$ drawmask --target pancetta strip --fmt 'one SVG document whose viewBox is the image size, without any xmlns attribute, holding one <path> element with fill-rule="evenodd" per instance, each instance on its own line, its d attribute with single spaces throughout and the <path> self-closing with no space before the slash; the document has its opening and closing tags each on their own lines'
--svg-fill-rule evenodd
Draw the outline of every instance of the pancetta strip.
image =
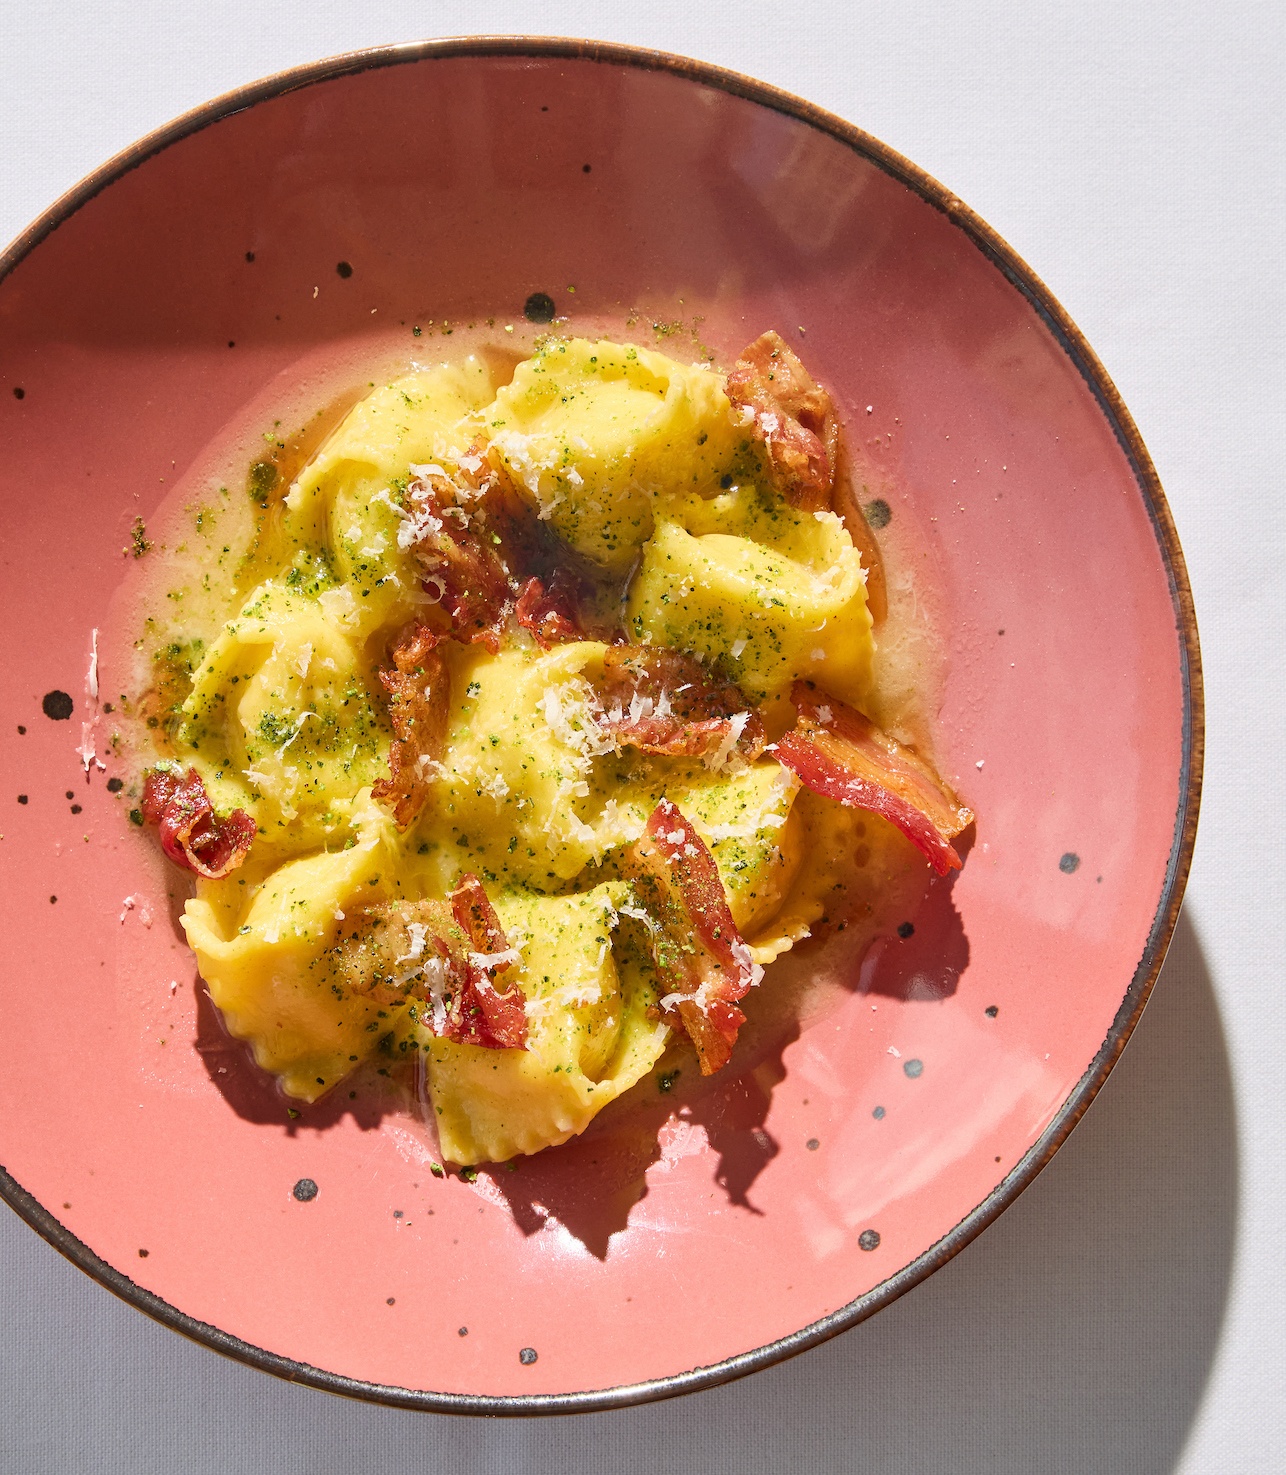
<svg viewBox="0 0 1286 1475">
<path fill-rule="evenodd" d="M 516 956 L 482 884 L 474 873 L 466 873 L 450 898 L 454 919 L 473 947 L 464 960 L 463 981 L 457 1012 L 451 1017 L 460 1021 L 449 1038 L 493 1048 L 525 1048 L 528 1039 L 524 992 L 515 980 L 504 993 L 496 990 L 496 977 L 508 972 Z"/>
<path fill-rule="evenodd" d="M 453 918 L 469 940 L 475 952 L 482 955 L 495 957 L 510 951 L 510 946 L 498 916 L 482 884 L 474 873 L 466 873 L 451 895 Z"/>
<path fill-rule="evenodd" d="M 529 631 L 542 650 L 548 651 L 553 645 L 584 640 L 585 636 L 580 623 L 576 579 L 562 567 L 554 572 L 548 587 L 537 577 L 529 578 L 516 604 L 516 618 L 519 625 Z"/>
<path fill-rule="evenodd" d="M 747 427 L 763 445 L 785 499 L 806 512 L 830 507 L 834 469 L 831 449 L 837 449 L 837 423 L 830 394 L 813 380 L 801 362 L 776 331 L 768 330 L 742 351 L 727 379 L 727 394 L 734 407 L 748 412 Z"/>
<path fill-rule="evenodd" d="M 431 762 L 440 759 L 445 740 L 448 717 L 449 677 L 443 658 L 436 648 L 441 638 L 421 623 L 405 628 L 391 652 L 395 669 L 379 671 L 380 680 L 389 694 L 389 716 L 395 735 L 389 754 L 390 778 L 378 780 L 372 787 L 373 797 L 391 811 L 398 828 L 405 831 L 422 810 L 429 791 Z"/>
<path fill-rule="evenodd" d="M 480 882 L 471 874 L 465 876 L 448 901 L 430 900 L 376 905 L 355 913 L 350 912 L 331 951 L 335 979 L 388 1007 L 412 1002 L 418 1021 L 436 1036 L 460 1043 L 495 1049 L 527 1048 L 527 1025 L 523 990 L 515 980 L 501 993 L 495 980 L 519 961 Z"/>
<path fill-rule="evenodd" d="M 629 867 L 642 903 L 657 925 L 647 930 L 656 966 L 666 992 L 660 1002 L 662 1016 L 687 1032 L 696 1049 L 702 1074 L 713 1074 L 727 1063 L 745 1016 L 736 1004 L 762 976 L 736 926 L 712 855 L 688 820 L 674 804 L 663 798 L 651 814 L 641 838 L 630 849 Z"/>
<path fill-rule="evenodd" d="M 152 769 L 145 775 L 141 808 L 145 820 L 157 825 L 161 845 L 166 855 L 178 865 L 210 880 L 226 876 L 242 864 L 257 834 L 257 825 L 250 815 L 239 808 L 224 816 L 216 815 L 196 768 L 190 768 L 185 778 L 168 769 Z"/>
<path fill-rule="evenodd" d="M 878 729 L 865 716 L 799 681 L 791 692 L 798 714 L 797 727 L 778 740 L 776 756 L 812 790 L 848 806 L 875 813 L 890 821 L 920 849 L 940 876 L 962 865 L 951 840 L 972 823 L 974 816 L 920 757 Z"/>
<path fill-rule="evenodd" d="M 736 752 L 746 763 L 755 760 L 765 745 L 764 725 L 757 712 L 749 709 L 737 685 L 710 675 L 696 658 L 662 646 L 619 645 L 609 647 L 604 655 L 603 674 L 596 684 L 601 710 L 600 724 L 618 745 L 650 753 L 706 758 Z"/>
<path fill-rule="evenodd" d="M 455 478 L 437 466 L 423 466 L 406 488 L 405 519 L 399 532 L 399 543 L 411 549 L 421 569 L 423 589 L 435 599 L 448 619 L 450 636 L 464 643 L 480 642 L 495 653 L 508 615 L 513 611 L 517 587 L 501 551 L 501 534 L 497 527 L 495 476 L 480 453 L 465 457 Z"/>
</svg>

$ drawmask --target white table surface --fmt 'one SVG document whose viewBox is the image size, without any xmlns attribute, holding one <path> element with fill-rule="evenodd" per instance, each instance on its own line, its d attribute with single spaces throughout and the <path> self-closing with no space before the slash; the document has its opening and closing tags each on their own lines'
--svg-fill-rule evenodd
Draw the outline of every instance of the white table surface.
<svg viewBox="0 0 1286 1475">
<path fill-rule="evenodd" d="M 1284 746 L 1286 330 L 1286 7 L 1277 2 L 916 4 L 913 0 L 617 0 L 548 0 L 542 5 L 463 0 L 64 0 L 57 8 L 0 6 L 0 239 L 7 241 L 85 173 L 144 133 L 217 93 L 290 65 L 369 44 L 478 32 L 586 35 L 688 53 L 794 90 L 868 129 L 949 185 L 1031 262 L 1088 336 L 1132 409 L 1165 484 L 1190 565 L 1206 663 L 1209 742 L 1202 820 L 1185 912 L 1155 994 L 1123 1060 L 1067 1146 L 1025 1196 L 951 1264 L 878 1316 L 817 1350 L 726 1388 L 636 1410 L 571 1418 L 485 1422 L 381 1409 L 290 1386 L 188 1343 L 111 1297 L 0 1207 L 0 1472 L 140 1475 L 185 1472 L 561 1472 L 831 1475 L 849 1471 L 955 1475 L 1266 1475 L 1286 1469 L 1286 1343 L 1281 1268 L 1286 1200 L 1282 863 Z"/>
</svg>

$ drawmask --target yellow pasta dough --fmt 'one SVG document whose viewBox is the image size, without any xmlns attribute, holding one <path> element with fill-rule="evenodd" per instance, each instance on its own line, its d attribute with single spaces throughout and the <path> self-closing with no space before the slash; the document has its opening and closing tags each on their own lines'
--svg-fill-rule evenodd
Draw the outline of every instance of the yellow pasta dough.
<svg viewBox="0 0 1286 1475">
<path fill-rule="evenodd" d="M 703 489 L 713 485 L 732 460 L 741 438 L 719 376 L 707 369 L 682 365 L 660 354 L 631 346 L 576 339 L 554 341 L 518 368 L 510 385 L 500 390 L 488 418 L 493 446 L 516 483 L 538 508 L 540 516 L 577 551 L 605 569 L 624 570 L 652 531 L 652 501 L 659 495 Z"/>
<path fill-rule="evenodd" d="M 662 520 L 643 552 L 641 566 L 631 586 L 627 612 L 631 634 L 645 642 L 678 646 L 726 664 L 749 697 L 758 702 L 781 696 L 796 678 L 814 679 L 843 701 L 859 706 L 868 694 L 873 649 L 860 558 L 835 519 L 835 527 L 825 529 L 836 555 L 831 564 L 806 563 L 750 539 L 721 532 L 693 536 L 676 522 Z"/>
<path fill-rule="evenodd" d="M 330 616 L 324 603 L 270 582 L 260 587 L 207 651 L 194 676 L 179 735 L 216 801 L 239 805 L 252 813 L 265 833 L 277 840 L 294 824 L 294 841 L 334 829 L 353 796 L 383 773 L 391 734 L 372 677 L 352 640 Z"/>
<path fill-rule="evenodd" d="M 601 659 L 603 645 L 579 641 L 542 654 L 519 646 L 491 656 L 481 647 L 462 647 L 453 653 L 451 713 L 446 747 L 422 828 L 429 832 L 440 886 L 449 886 L 463 869 L 489 870 L 541 891 L 557 890 L 580 874 L 603 849 L 587 820 L 594 816 L 595 800 L 590 790 L 594 745 L 602 746 L 583 707 L 583 668 Z"/>
<path fill-rule="evenodd" d="M 371 1055 L 403 1012 L 346 988 L 338 981 L 327 952 L 347 914 L 402 895 L 391 825 L 378 809 L 367 803 L 357 812 L 357 841 L 349 848 L 289 860 L 263 880 L 241 906 L 226 893 L 239 890 L 235 879 L 202 883 L 199 894 L 185 905 L 183 924 L 209 991 L 231 1034 L 250 1042 L 258 1065 L 277 1076 L 287 1094 L 313 1102 Z"/>
<path fill-rule="evenodd" d="M 457 467 L 478 434 L 477 414 L 493 397 L 491 373 L 480 359 L 471 356 L 458 365 L 442 365 L 403 376 L 362 398 L 286 493 L 278 553 L 282 558 L 317 547 L 326 551 L 338 584 L 335 600 L 351 628 L 365 633 L 400 613 L 403 618 L 410 612 L 418 583 L 410 556 L 397 542 L 402 522 L 390 491 L 420 466 Z"/>
</svg>

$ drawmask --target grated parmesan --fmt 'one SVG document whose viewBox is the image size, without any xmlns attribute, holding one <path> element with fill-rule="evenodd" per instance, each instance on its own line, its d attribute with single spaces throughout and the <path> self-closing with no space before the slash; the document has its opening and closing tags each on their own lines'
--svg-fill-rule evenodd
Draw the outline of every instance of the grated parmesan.
<svg viewBox="0 0 1286 1475">
<path fill-rule="evenodd" d="M 729 720 L 727 729 L 717 748 L 713 752 L 706 754 L 703 761 L 708 768 L 716 771 L 730 768 L 745 767 L 745 761 L 737 751 L 737 745 L 751 715 L 747 710 L 733 715 Z"/>
<path fill-rule="evenodd" d="M 575 678 L 560 685 L 546 687 L 537 705 L 549 729 L 559 741 L 579 756 L 581 771 L 588 771 L 590 758 L 614 751 L 615 742 L 601 731 L 602 710 L 591 688 L 582 678 Z"/>
<path fill-rule="evenodd" d="M 96 626 L 92 631 L 91 640 L 91 654 L 86 679 L 86 689 L 91 699 L 97 704 L 99 694 L 98 671 L 99 658 L 98 649 L 98 630 Z"/>
<path fill-rule="evenodd" d="M 395 965 L 410 961 L 414 962 L 422 957 L 426 946 L 427 925 L 416 922 L 411 922 L 406 925 L 410 939 L 410 949 L 408 953 L 395 959 Z"/>
<path fill-rule="evenodd" d="M 145 927 L 150 928 L 152 924 L 152 916 L 145 897 L 136 895 L 130 895 L 123 898 L 122 907 L 118 920 L 123 924 L 129 912 L 137 910 L 139 914 L 139 920 Z"/>
<path fill-rule="evenodd" d="M 477 967 L 488 971 L 494 969 L 510 966 L 521 966 L 523 961 L 522 956 L 518 949 L 513 946 L 505 950 L 492 954 L 470 953 L 470 960 Z"/>
<path fill-rule="evenodd" d="M 355 598 L 347 584 L 322 592 L 318 597 L 318 602 L 327 618 L 344 627 L 353 628 L 359 623 L 360 613 Z"/>
<path fill-rule="evenodd" d="M 92 764 L 97 764 L 100 770 L 104 770 L 106 766 L 97 759 L 96 750 L 93 739 L 94 719 L 82 723 L 82 730 L 81 743 L 75 750 L 82 762 L 85 773 L 88 774 Z"/>
</svg>

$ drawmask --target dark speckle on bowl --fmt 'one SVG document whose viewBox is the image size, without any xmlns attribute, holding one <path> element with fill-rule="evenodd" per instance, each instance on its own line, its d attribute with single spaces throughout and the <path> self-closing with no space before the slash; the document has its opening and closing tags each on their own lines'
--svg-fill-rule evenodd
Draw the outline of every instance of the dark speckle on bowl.
<svg viewBox="0 0 1286 1475">
<path fill-rule="evenodd" d="M 254 251 L 247 251 L 245 254 L 245 261 L 248 263 L 252 263 L 256 260 Z"/>
<path fill-rule="evenodd" d="M 896 929 L 899 937 L 904 940 L 908 939 L 914 935 L 915 929 L 914 924 L 908 921 L 903 921 Z"/>
<path fill-rule="evenodd" d="M 877 498 L 863 505 L 862 511 L 871 529 L 880 530 L 886 527 L 891 521 L 892 512 L 888 502 L 881 498 Z"/>
<path fill-rule="evenodd" d="M 13 393 L 15 399 L 20 400 L 25 399 L 25 389 L 20 386 L 14 386 Z"/>
<path fill-rule="evenodd" d="M 458 1330 L 458 1336 L 463 1337 L 468 1336 L 468 1330 L 467 1326 L 461 1326 Z"/>
<path fill-rule="evenodd" d="M 353 274 L 353 268 L 351 264 L 345 260 L 342 260 L 337 263 L 336 268 L 337 273 L 340 277 L 345 279 L 350 278 Z"/>
<path fill-rule="evenodd" d="M 990 1018 L 996 1018 L 999 1012 L 998 1006 L 992 1004 L 985 1009 L 985 1014 Z"/>
<path fill-rule="evenodd" d="M 866 1229 L 861 1232 L 858 1239 L 859 1247 L 865 1251 L 872 1251 L 880 1245 L 881 1237 L 875 1229 Z"/>
<path fill-rule="evenodd" d="M 25 794 L 19 794 L 17 797 L 17 802 L 21 805 L 27 805 L 29 796 Z"/>
<path fill-rule="evenodd" d="M 69 694 L 60 690 L 52 690 L 45 695 L 42 701 L 42 709 L 45 715 L 52 720 L 66 720 L 71 717 L 74 707 L 73 700 Z"/>
<path fill-rule="evenodd" d="M 149 1255 L 149 1250 L 145 1248 L 139 1248 L 138 1255 L 141 1258 L 147 1258 Z"/>
<path fill-rule="evenodd" d="M 1081 863 L 1080 858 L 1076 853 L 1070 851 L 1063 854 L 1059 861 L 1059 870 L 1069 875 L 1075 872 Z"/>
<path fill-rule="evenodd" d="M 906 1060 L 903 1067 L 905 1075 L 912 1079 L 918 1078 L 923 1072 L 923 1062 L 917 1058 Z"/>
<path fill-rule="evenodd" d="M 806 1143 L 807 1150 L 816 1151 L 820 1146 L 820 1141 L 816 1138 L 810 1138 Z"/>
<path fill-rule="evenodd" d="M 525 317 L 531 322 L 541 324 L 552 322 L 556 311 L 554 299 L 547 292 L 534 292 L 526 299 L 523 310 Z"/>
<path fill-rule="evenodd" d="M 886 1109 L 881 1105 L 877 1105 L 873 1110 L 872 1115 L 875 1120 L 882 1120 L 886 1114 Z"/>
<path fill-rule="evenodd" d="M 118 793 L 124 788 L 124 781 L 120 778 L 115 776 L 107 780 L 106 789 L 111 793 Z"/>
<path fill-rule="evenodd" d="M 319 1192 L 319 1188 L 316 1182 L 309 1178 L 302 1178 L 295 1183 L 292 1191 L 295 1199 L 301 1202 L 309 1202 L 316 1198 Z"/>
<path fill-rule="evenodd" d="M 538 1355 L 535 1349 L 530 1347 L 525 1347 L 520 1350 L 519 1357 L 520 1362 L 524 1365 L 533 1365 L 538 1359 Z"/>
</svg>

